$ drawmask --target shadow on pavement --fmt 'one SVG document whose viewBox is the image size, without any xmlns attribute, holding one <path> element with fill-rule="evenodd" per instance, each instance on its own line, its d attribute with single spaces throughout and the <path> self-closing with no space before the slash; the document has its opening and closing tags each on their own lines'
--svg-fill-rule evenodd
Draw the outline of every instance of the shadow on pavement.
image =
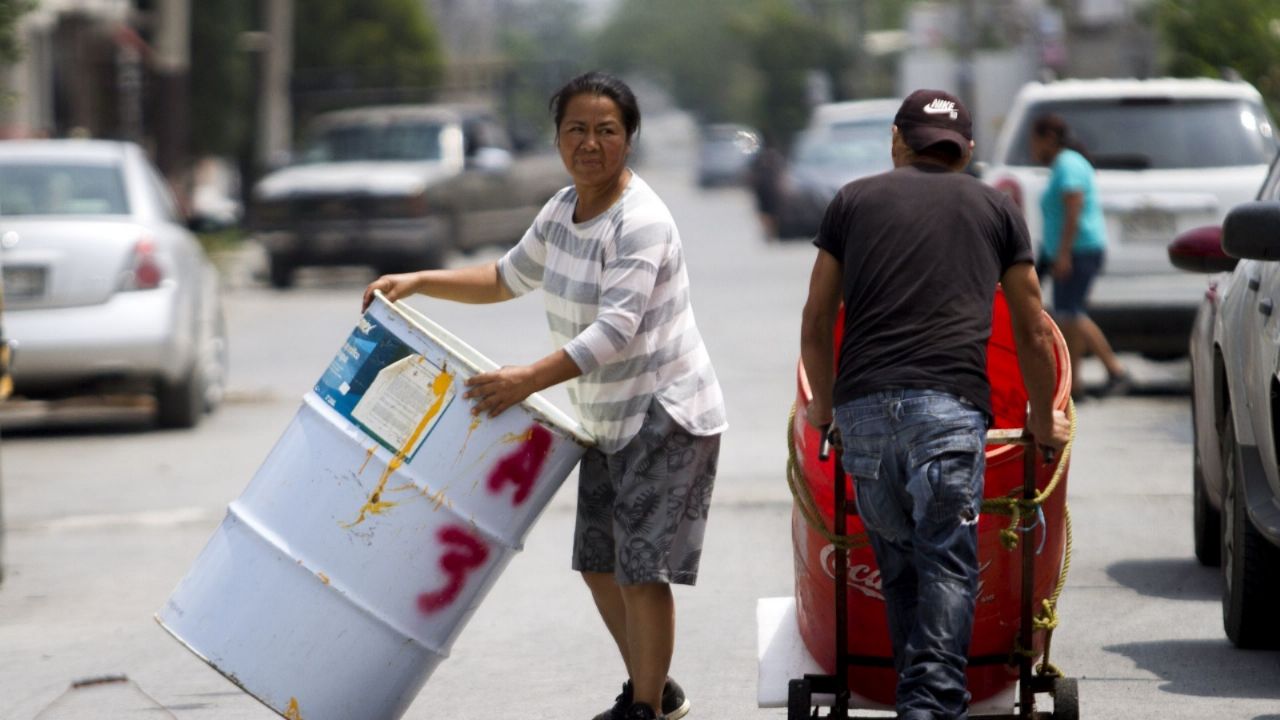
<svg viewBox="0 0 1280 720">
<path fill-rule="evenodd" d="M 1159 687 L 1164 692 L 1189 696 L 1252 699 L 1280 699 L 1280 685 L 1275 679 L 1280 673 L 1280 653 L 1265 651 L 1243 651 L 1235 648 L 1224 638 L 1216 640 L 1170 640 L 1105 646 L 1105 650 L 1128 657 L 1140 668 L 1158 676 L 1162 681 Z M 1280 718 L 1273 715 L 1267 718 Z"/>
<path fill-rule="evenodd" d="M 1176 600 L 1203 601 L 1218 600 L 1221 595 L 1219 569 L 1201 566 L 1196 559 L 1190 557 L 1129 560 L 1113 563 L 1106 568 L 1107 575 L 1116 582 L 1145 596 Z"/>
</svg>

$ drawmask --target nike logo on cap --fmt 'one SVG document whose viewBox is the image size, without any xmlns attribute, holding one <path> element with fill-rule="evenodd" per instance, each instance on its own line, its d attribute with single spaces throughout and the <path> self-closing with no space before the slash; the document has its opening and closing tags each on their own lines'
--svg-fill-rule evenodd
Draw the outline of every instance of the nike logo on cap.
<svg viewBox="0 0 1280 720">
<path fill-rule="evenodd" d="M 944 100 L 939 98 L 934 100 L 923 108 L 924 113 L 932 115 L 943 114 L 949 114 L 950 119 L 954 120 L 958 118 L 958 113 L 955 108 L 955 102 Z"/>
</svg>

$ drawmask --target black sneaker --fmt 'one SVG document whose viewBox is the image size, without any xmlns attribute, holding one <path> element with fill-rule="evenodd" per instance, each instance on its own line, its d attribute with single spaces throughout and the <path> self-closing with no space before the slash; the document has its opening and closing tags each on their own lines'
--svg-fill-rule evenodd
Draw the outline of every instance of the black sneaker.
<svg viewBox="0 0 1280 720">
<path fill-rule="evenodd" d="M 638 702 L 631 705 L 624 716 L 624 720 L 665 720 L 665 716 L 660 716 L 654 711 L 652 707 L 645 703 Z"/>
<path fill-rule="evenodd" d="M 682 688 L 672 678 L 667 678 L 664 686 L 662 698 L 662 708 L 666 720 L 679 720 L 688 714 L 690 705 Z M 615 704 L 609 709 L 595 716 L 594 720 L 625 720 L 627 712 L 632 705 L 633 692 L 632 684 L 629 680 L 623 684 L 621 693 L 615 698 Z"/>
<path fill-rule="evenodd" d="M 1124 371 L 1118 374 L 1109 376 L 1106 382 L 1100 390 L 1099 397 L 1107 397 L 1128 395 L 1133 390 L 1133 381 L 1131 376 L 1128 371 Z"/>
</svg>

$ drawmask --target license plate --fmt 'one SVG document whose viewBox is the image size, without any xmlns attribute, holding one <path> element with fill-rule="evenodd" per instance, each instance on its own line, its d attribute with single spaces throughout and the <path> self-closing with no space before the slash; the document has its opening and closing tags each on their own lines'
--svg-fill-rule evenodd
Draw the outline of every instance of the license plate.
<svg viewBox="0 0 1280 720">
<path fill-rule="evenodd" d="M 46 268 L 36 266 L 4 266 L 3 271 L 3 297 L 7 301 L 36 299 L 44 295 L 45 289 Z"/>
<path fill-rule="evenodd" d="M 1134 242 L 1152 242 L 1167 243 L 1173 240 L 1176 233 L 1176 219 L 1173 213 L 1154 211 L 1139 211 L 1122 215 L 1122 228 L 1125 241 Z"/>
</svg>

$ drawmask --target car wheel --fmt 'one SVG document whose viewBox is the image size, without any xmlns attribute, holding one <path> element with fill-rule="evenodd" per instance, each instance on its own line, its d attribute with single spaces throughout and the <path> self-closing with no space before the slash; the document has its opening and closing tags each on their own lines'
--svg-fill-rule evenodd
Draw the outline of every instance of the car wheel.
<svg viewBox="0 0 1280 720">
<path fill-rule="evenodd" d="M 271 255 L 269 258 L 269 282 L 272 287 L 278 289 L 286 289 L 292 287 L 294 282 L 294 273 L 295 269 L 294 265 L 290 260 L 279 255 Z"/>
<path fill-rule="evenodd" d="M 204 357 L 205 366 L 201 375 L 204 379 L 203 398 L 203 408 L 206 413 L 211 412 L 219 406 L 225 394 L 229 363 L 229 355 L 228 338 L 224 313 L 219 306 L 213 324 L 212 331 L 206 339 Z"/>
<path fill-rule="evenodd" d="M 157 386 L 157 423 L 164 428 L 184 429 L 195 427 L 198 423 L 205 410 L 205 392 L 206 386 L 197 363 L 183 378 L 176 382 L 160 380 Z"/>
<path fill-rule="evenodd" d="M 1232 643 L 1241 648 L 1264 649 L 1280 648 L 1280 616 L 1275 611 L 1275 598 L 1280 595 L 1280 552 L 1259 535 L 1248 516 L 1246 505 L 1244 468 L 1239 447 L 1236 442 L 1233 421 L 1228 417 L 1224 423 L 1222 449 L 1225 496 L 1223 501 L 1221 560 L 1223 584 L 1222 608 L 1225 632 Z"/>
<path fill-rule="evenodd" d="M 1217 567 L 1221 561 L 1221 517 L 1219 512 L 1209 501 L 1202 471 L 1201 456 L 1197 445 L 1194 451 L 1193 468 L 1193 531 L 1195 555 L 1202 566 Z"/>
</svg>

